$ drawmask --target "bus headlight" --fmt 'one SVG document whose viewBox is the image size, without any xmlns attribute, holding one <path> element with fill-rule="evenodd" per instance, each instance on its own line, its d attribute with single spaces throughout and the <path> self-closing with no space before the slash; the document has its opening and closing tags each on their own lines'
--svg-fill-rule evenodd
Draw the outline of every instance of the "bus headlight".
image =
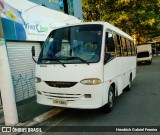
<svg viewBox="0 0 160 135">
<path fill-rule="evenodd" d="M 40 83 L 41 81 L 41 79 L 37 77 L 35 77 L 35 83 Z"/>
<path fill-rule="evenodd" d="M 101 83 L 101 80 L 97 78 L 88 78 L 90 79 L 85 79 L 79 82 L 86 85 L 96 85 Z"/>
</svg>

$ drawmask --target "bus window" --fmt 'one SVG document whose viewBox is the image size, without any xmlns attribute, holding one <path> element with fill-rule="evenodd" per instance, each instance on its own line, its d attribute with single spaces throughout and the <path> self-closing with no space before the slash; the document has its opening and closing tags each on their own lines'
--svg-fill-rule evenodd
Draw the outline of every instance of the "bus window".
<svg viewBox="0 0 160 135">
<path fill-rule="evenodd" d="M 135 43 L 131 42 L 132 54 L 133 55 L 137 54 L 136 53 L 135 46 L 134 48 L 134 44 Z"/>
<path fill-rule="evenodd" d="M 106 34 L 105 47 L 105 61 L 107 61 L 111 58 L 116 56 L 115 51 L 115 46 L 113 36 L 113 34 L 107 32 Z"/>
<path fill-rule="evenodd" d="M 125 40 L 125 38 L 121 37 L 121 43 L 123 50 L 122 48 L 123 52 L 123 56 L 127 56 L 128 55 L 127 48 Z"/>
<path fill-rule="evenodd" d="M 108 38 L 106 39 L 106 43 L 108 47 L 108 51 L 112 53 L 112 55 L 116 56 L 115 55 L 115 46 L 113 38 L 113 34 L 109 33 L 108 34 Z"/>
<path fill-rule="evenodd" d="M 114 34 L 114 41 L 116 48 L 116 54 L 117 56 L 121 56 L 121 48 L 119 36 L 120 35 Z"/>
<path fill-rule="evenodd" d="M 128 53 L 128 56 L 131 56 L 132 54 L 132 50 L 130 42 L 127 38 L 126 41 Z"/>
</svg>

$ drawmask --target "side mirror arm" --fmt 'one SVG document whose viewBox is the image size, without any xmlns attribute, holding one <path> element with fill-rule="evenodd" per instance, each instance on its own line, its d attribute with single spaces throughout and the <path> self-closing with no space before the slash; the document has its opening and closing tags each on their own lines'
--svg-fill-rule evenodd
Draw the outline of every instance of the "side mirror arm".
<svg viewBox="0 0 160 135">
<path fill-rule="evenodd" d="M 104 65 L 107 63 L 111 56 L 111 55 L 110 51 L 109 53 L 105 53 L 104 61 Z"/>
<path fill-rule="evenodd" d="M 37 62 L 33 56 L 32 57 L 33 60 L 36 64 Z"/>
<path fill-rule="evenodd" d="M 35 46 L 32 46 L 31 52 L 32 54 L 32 58 L 35 63 L 37 63 L 37 62 L 34 57 L 35 57 Z"/>
</svg>

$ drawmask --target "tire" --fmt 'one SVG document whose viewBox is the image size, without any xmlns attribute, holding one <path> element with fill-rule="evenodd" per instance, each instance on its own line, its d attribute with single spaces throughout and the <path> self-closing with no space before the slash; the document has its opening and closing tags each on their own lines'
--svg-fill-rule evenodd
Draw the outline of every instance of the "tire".
<svg viewBox="0 0 160 135">
<path fill-rule="evenodd" d="M 112 86 L 110 86 L 108 94 L 108 103 L 104 105 L 101 109 L 102 109 L 102 112 L 108 113 L 112 111 L 114 106 L 114 101 L 115 95 L 114 94 L 114 90 Z"/>
<path fill-rule="evenodd" d="M 152 64 L 152 58 L 151 61 L 148 62 L 149 65 Z"/>
</svg>

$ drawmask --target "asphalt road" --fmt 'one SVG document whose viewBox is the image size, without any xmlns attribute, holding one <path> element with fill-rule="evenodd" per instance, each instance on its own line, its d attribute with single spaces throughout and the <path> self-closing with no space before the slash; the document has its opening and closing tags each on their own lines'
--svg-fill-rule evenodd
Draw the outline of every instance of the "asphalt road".
<svg viewBox="0 0 160 135">
<path fill-rule="evenodd" d="M 60 132 L 54 133 L 43 133 L 46 134 L 66 134 L 70 135 L 71 134 L 75 135 L 81 134 L 85 135 L 86 134 L 96 134 L 94 135 L 101 134 L 99 135 L 104 134 L 120 135 L 127 134 L 125 135 L 139 134 L 150 135 L 154 134 L 160 135 L 160 131 L 159 133 L 154 133 L 152 132 L 148 133 L 140 132 L 142 133 L 130 132 L 126 133 L 122 132 L 118 133 L 117 132 L 113 133 L 109 132 L 108 133 L 102 132 L 99 133 L 95 132 L 83 132 L 83 128 L 82 127 L 82 132 L 72 132 L 72 126 L 125 126 L 160 126 L 160 57 L 154 57 L 153 59 L 153 63 L 150 65 L 141 65 L 137 67 L 137 74 L 136 78 L 133 83 L 131 90 L 132 91 L 126 92 L 125 92 L 118 97 L 115 102 L 114 110 L 110 113 L 106 114 L 101 112 L 99 109 L 91 110 L 71 109 L 67 109 L 63 112 L 59 114 L 55 117 L 47 121 L 40 124 L 39 126 L 44 126 L 42 125 L 49 126 L 71 126 L 66 130 L 71 132 L 61 133 Z M 47 129 L 50 131 L 52 130 Z"/>
</svg>

